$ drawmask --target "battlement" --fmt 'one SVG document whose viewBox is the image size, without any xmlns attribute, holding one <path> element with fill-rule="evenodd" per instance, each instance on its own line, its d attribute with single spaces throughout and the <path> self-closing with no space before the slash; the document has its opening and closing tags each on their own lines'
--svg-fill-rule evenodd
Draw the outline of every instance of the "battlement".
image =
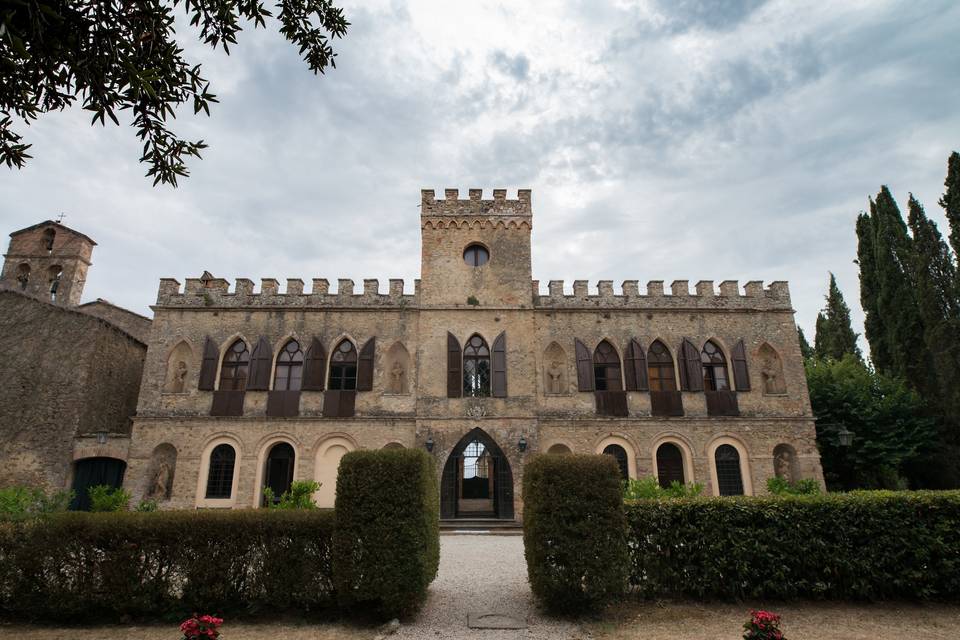
<svg viewBox="0 0 960 640">
<path fill-rule="evenodd" d="M 361 293 L 356 291 L 353 279 L 337 279 L 337 292 L 331 294 L 329 280 L 322 278 L 313 278 L 310 292 L 305 291 L 303 279 L 287 279 L 285 290 L 281 293 L 279 280 L 272 278 L 262 278 L 259 289 L 255 291 L 254 281 L 246 278 L 237 278 L 231 292 L 229 280 L 211 277 L 187 278 L 183 288 L 178 280 L 171 278 L 161 278 L 156 305 L 160 307 L 229 307 L 233 308 L 264 307 L 402 307 L 415 304 L 419 293 L 420 281 L 415 279 L 413 295 L 404 293 L 405 284 L 403 279 L 390 279 L 387 293 L 380 293 L 379 279 L 364 279 Z"/>
<path fill-rule="evenodd" d="M 493 215 L 502 216 L 532 216 L 530 189 L 519 189 L 517 193 L 517 199 L 507 199 L 507 189 L 492 189 L 493 199 L 487 200 L 482 198 L 482 189 L 468 189 L 468 199 L 460 199 L 458 189 L 444 189 L 444 199 L 438 201 L 435 197 L 435 191 L 431 189 L 421 189 L 421 216 L 474 216 L 478 215 L 487 216 Z"/>
<path fill-rule="evenodd" d="M 576 280 L 572 282 L 571 293 L 566 293 L 564 280 L 549 280 L 546 293 L 541 292 L 539 280 L 533 280 L 532 289 L 535 308 L 582 308 L 613 309 L 620 308 L 643 309 L 705 309 L 781 310 L 788 311 L 792 310 L 788 284 L 783 281 L 772 282 L 765 289 L 762 281 L 750 281 L 745 284 L 742 291 L 737 280 L 722 280 L 717 291 L 713 281 L 698 281 L 692 294 L 688 280 L 676 280 L 671 283 L 669 292 L 665 291 L 664 281 L 655 280 L 647 283 L 645 293 L 640 293 L 638 280 L 625 280 L 621 286 L 621 293 L 615 293 L 613 281 L 603 280 L 597 282 L 596 293 L 590 293 L 588 280 Z"/>
</svg>

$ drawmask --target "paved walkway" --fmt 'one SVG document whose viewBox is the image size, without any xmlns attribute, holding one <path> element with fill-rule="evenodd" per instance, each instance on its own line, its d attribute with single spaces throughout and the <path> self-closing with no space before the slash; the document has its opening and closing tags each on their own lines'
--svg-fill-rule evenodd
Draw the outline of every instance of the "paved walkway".
<svg viewBox="0 0 960 640">
<path fill-rule="evenodd" d="M 439 575 L 431 585 L 428 600 L 416 619 L 403 625 L 394 639 L 415 639 L 436 638 L 499 640 L 528 639 L 577 639 L 582 637 L 578 625 L 542 617 L 535 608 L 528 582 L 522 536 L 468 535 L 442 535 Z M 528 622 L 528 628 L 519 630 L 470 629 L 467 625 L 469 613 L 502 613 Z"/>
</svg>

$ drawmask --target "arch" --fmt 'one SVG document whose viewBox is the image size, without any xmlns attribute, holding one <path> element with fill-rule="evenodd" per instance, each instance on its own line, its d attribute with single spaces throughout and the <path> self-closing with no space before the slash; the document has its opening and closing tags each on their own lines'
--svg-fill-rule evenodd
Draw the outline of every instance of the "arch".
<svg viewBox="0 0 960 640">
<path fill-rule="evenodd" d="M 717 436 L 707 447 L 707 455 L 710 468 L 712 491 L 715 496 L 730 495 L 726 493 L 722 493 L 718 477 L 717 458 L 716 453 L 718 449 L 727 445 L 736 451 L 743 495 L 753 495 L 752 480 L 749 457 L 746 448 L 740 440 L 730 435 Z M 722 454 L 725 460 L 724 468 L 725 478 L 730 479 L 733 467 L 729 449 L 724 449 Z"/>
<path fill-rule="evenodd" d="M 654 475 L 659 480 L 661 476 L 658 454 L 660 447 L 666 444 L 672 445 L 678 449 L 681 455 L 681 460 L 682 466 L 681 470 L 683 484 L 688 484 L 696 481 L 695 477 L 693 459 L 693 450 L 687 439 L 676 433 L 669 432 L 659 435 L 654 440 L 651 455 L 652 467 Z"/>
<path fill-rule="evenodd" d="M 269 487 L 272 493 L 274 503 L 279 502 L 281 496 L 289 490 L 294 479 L 297 456 L 293 445 L 285 440 L 280 440 L 271 444 L 267 452 L 262 476 L 261 501 L 262 506 L 268 506 L 267 498 L 263 491 Z"/>
<path fill-rule="evenodd" d="M 249 371 L 250 353 L 247 342 L 242 338 L 236 338 L 223 353 L 220 366 L 218 390 L 245 390 Z"/>
<path fill-rule="evenodd" d="M 551 445 L 547 448 L 546 453 L 552 455 L 558 455 L 571 454 L 572 452 L 571 448 L 567 444 L 560 442 Z"/>
<path fill-rule="evenodd" d="M 632 443 L 624 436 L 614 434 L 610 434 L 599 441 L 595 447 L 595 453 L 600 454 L 604 454 L 609 447 L 614 446 L 619 447 L 626 455 L 626 479 L 636 479 L 636 471 L 637 467 L 636 460 L 636 449 Z M 620 470 L 623 471 L 622 465 Z"/>
<path fill-rule="evenodd" d="M 800 475 L 799 462 L 796 450 L 792 445 L 785 443 L 780 443 L 774 447 L 773 452 L 774 469 L 776 477 L 782 478 L 790 482 L 797 482 L 801 477 Z"/>
<path fill-rule="evenodd" d="M 55 229 L 48 227 L 43 232 L 41 238 L 41 247 L 49 253 L 53 251 L 56 234 Z"/>
<path fill-rule="evenodd" d="M 565 352 L 561 345 L 554 341 L 545 348 L 543 355 L 543 382 L 546 395 L 569 395 L 569 363 Z"/>
<path fill-rule="evenodd" d="M 189 388 L 187 380 L 190 374 L 190 368 L 193 363 L 193 350 L 185 339 L 179 341 L 170 351 L 167 358 L 165 380 L 163 393 L 186 393 Z"/>
<path fill-rule="evenodd" d="M 769 343 L 765 342 L 758 348 L 757 357 L 760 364 L 760 371 L 763 382 L 763 393 L 766 395 L 784 395 L 787 393 L 784 376 L 782 360 L 776 350 Z"/>
<path fill-rule="evenodd" d="M 304 353 L 302 345 L 297 339 L 290 337 L 277 352 L 274 360 L 274 364 L 271 389 L 283 391 L 300 391 L 302 384 L 304 365 Z"/>
<path fill-rule="evenodd" d="M 388 380 L 384 386 L 390 395 L 404 395 L 409 394 L 411 373 L 411 359 L 408 351 L 401 341 L 395 341 L 387 351 L 385 362 L 384 374 Z"/>
<path fill-rule="evenodd" d="M 404 449 L 406 448 L 401 442 L 392 441 L 385 444 L 381 449 Z"/>
<path fill-rule="evenodd" d="M 479 333 L 475 333 L 464 343 L 463 354 L 462 374 L 463 380 L 463 397 L 489 397 L 491 393 L 491 352 L 487 341 Z"/>
<path fill-rule="evenodd" d="M 49 286 L 49 293 L 52 301 L 56 301 L 58 298 L 58 291 L 60 287 L 63 270 L 62 266 L 58 264 L 50 266 L 47 270 L 47 274 Z"/>
<path fill-rule="evenodd" d="M 204 447 L 201 456 L 200 467 L 197 482 L 196 498 L 195 502 L 197 507 L 207 507 L 216 508 L 231 507 L 236 503 L 239 480 L 239 475 L 237 471 L 240 467 L 242 452 L 238 439 L 231 435 L 220 434 L 211 438 Z M 212 469 L 212 453 L 221 445 L 227 445 L 233 453 L 233 466 L 232 471 L 229 467 Z M 208 498 L 208 487 L 212 470 L 214 471 L 220 491 L 215 491 Z M 221 453 L 227 453 L 222 448 Z M 230 479 L 228 484 L 225 479 Z"/>
<path fill-rule="evenodd" d="M 72 487 L 74 496 L 69 509 L 88 511 L 90 507 L 89 489 L 95 486 L 105 485 L 114 488 L 118 488 L 122 486 L 126 469 L 126 462 L 117 458 L 105 457 L 92 457 L 75 460 Z"/>
<path fill-rule="evenodd" d="M 677 391 L 676 370 L 673 357 L 665 342 L 658 339 L 653 341 L 648 349 L 647 354 L 648 382 L 651 391 Z"/>
<path fill-rule="evenodd" d="M 28 286 L 31 270 L 29 263 L 22 263 L 18 265 L 16 275 L 16 280 L 21 290 L 26 290 Z"/>
<path fill-rule="evenodd" d="M 331 390 L 356 390 L 359 353 L 355 341 L 346 336 L 336 342 L 329 358 L 329 372 L 327 378 L 327 388 Z"/>
<path fill-rule="evenodd" d="M 165 501 L 170 499 L 172 492 L 177 460 L 177 450 L 171 443 L 161 443 L 155 447 L 151 455 L 143 493 L 145 497 L 161 501 Z"/>
<path fill-rule="evenodd" d="M 314 499 L 317 505 L 322 508 L 333 508 L 335 504 L 337 479 L 340 460 L 347 453 L 357 449 L 356 443 L 350 438 L 340 435 L 331 435 L 320 442 L 316 448 L 314 478 L 321 486 L 314 495 Z"/>
<path fill-rule="evenodd" d="M 488 433 L 478 427 L 465 434 L 452 449 L 445 462 L 441 478 L 441 518 L 452 518 L 478 515 L 476 511 L 467 509 L 477 507 L 480 502 L 466 503 L 462 497 L 465 466 L 472 464 L 476 470 L 480 468 L 480 456 L 484 456 L 484 464 L 488 470 L 488 478 L 493 487 L 489 491 L 490 497 L 480 500 L 488 500 L 494 516 L 503 519 L 514 519 L 513 475 L 508 458 Z M 467 451 L 475 444 L 480 445 L 475 450 Z M 467 453 L 477 453 L 469 457 Z"/>
<path fill-rule="evenodd" d="M 703 387 L 705 391 L 719 391 L 730 390 L 730 382 L 727 367 L 727 360 L 721 347 L 714 339 L 706 340 L 700 355 L 703 375 Z"/>
<path fill-rule="evenodd" d="M 602 339 L 594 350 L 593 358 L 594 387 L 596 391 L 623 391 L 621 360 L 617 351 L 610 340 Z"/>
<path fill-rule="evenodd" d="M 657 478 L 661 487 L 668 488 L 673 482 L 677 482 L 682 485 L 687 483 L 684 471 L 684 458 L 681 449 L 675 444 L 671 442 L 664 442 L 657 447 L 654 456 L 657 472 Z"/>
</svg>

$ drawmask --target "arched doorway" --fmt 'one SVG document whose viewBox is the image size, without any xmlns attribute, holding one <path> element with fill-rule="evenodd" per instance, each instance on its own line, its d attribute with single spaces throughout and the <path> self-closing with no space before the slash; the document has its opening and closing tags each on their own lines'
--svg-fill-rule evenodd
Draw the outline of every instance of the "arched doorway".
<svg viewBox="0 0 960 640">
<path fill-rule="evenodd" d="M 281 496 L 289 490 L 293 480 L 295 453 L 293 448 L 288 442 L 279 442 L 271 447 L 265 465 L 263 486 L 272 489 L 274 502 L 279 502 Z M 266 507 L 266 495 L 262 499 L 262 504 Z"/>
<path fill-rule="evenodd" d="M 126 468 L 126 463 L 119 459 L 104 457 L 95 457 L 78 460 L 75 464 L 74 476 L 72 488 L 74 495 L 70 508 L 74 510 L 90 510 L 89 489 L 94 486 L 105 485 L 115 488 L 121 488 Z"/>
<path fill-rule="evenodd" d="M 441 518 L 494 517 L 504 519 L 513 519 L 514 515 L 512 472 L 507 458 L 489 435 L 480 428 L 475 428 L 463 437 L 452 450 L 445 464 L 441 480 Z"/>
<path fill-rule="evenodd" d="M 603 454 L 613 456 L 617 463 L 620 473 L 621 479 L 625 481 L 629 480 L 629 459 L 626 450 L 618 444 L 608 444 L 603 450 Z"/>
</svg>

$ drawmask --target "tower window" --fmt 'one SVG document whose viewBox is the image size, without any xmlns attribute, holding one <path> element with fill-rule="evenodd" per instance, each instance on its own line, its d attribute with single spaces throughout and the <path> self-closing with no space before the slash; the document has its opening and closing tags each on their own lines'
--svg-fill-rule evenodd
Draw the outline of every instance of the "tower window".
<svg viewBox="0 0 960 640">
<path fill-rule="evenodd" d="M 489 253 L 487 249 L 481 245 L 477 244 L 470 244 L 465 250 L 463 255 L 465 263 L 470 266 L 477 267 L 482 266 L 488 262 L 489 258 Z"/>
</svg>

